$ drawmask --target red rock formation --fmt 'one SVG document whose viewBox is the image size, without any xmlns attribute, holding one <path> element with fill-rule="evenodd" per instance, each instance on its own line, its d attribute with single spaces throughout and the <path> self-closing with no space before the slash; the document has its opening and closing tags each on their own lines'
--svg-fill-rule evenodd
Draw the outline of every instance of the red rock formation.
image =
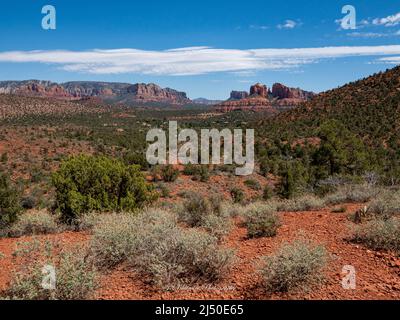
<svg viewBox="0 0 400 320">
<path fill-rule="evenodd" d="M 272 88 L 272 95 L 274 98 L 283 99 L 298 99 L 307 100 L 312 98 L 315 94 L 311 92 L 305 91 L 298 88 L 290 88 L 284 85 L 279 83 L 275 83 Z"/>
<path fill-rule="evenodd" d="M 62 84 L 53 83 L 48 81 L 28 80 L 30 81 L 6 81 L 0 82 L 0 93 L 13 94 L 26 96 L 48 97 L 69 100 L 79 100 L 94 97 L 107 102 L 114 103 L 132 104 L 139 103 L 155 102 L 178 105 L 191 103 L 191 100 L 187 98 L 186 93 L 177 91 L 169 88 L 164 89 L 154 84 L 137 84 L 133 85 L 124 83 L 88 82 L 70 82 Z"/>
<path fill-rule="evenodd" d="M 217 111 L 226 112 L 236 110 L 253 110 L 257 111 L 264 110 L 272 110 L 276 111 L 293 107 L 309 99 L 314 96 L 314 94 L 300 89 L 295 89 L 287 87 L 281 84 L 274 84 L 272 92 L 263 84 L 258 83 L 250 87 L 250 95 L 245 92 L 232 91 L 230 99 L 217 105 L 216 107 Z"/>
<path fill-rule="evenodd" d="M 250 96 L 257 95 L 261 97 L 266 98 L 268 97 L 268 90 L 267 86 L 259 83 L 255 84 L 256 85 L 251 86 L 250 91 Z"/>
<path fill-rule="evenodd" d="M 169 88 L 162 89 L 162 88 L 155 84 L 136 84 L 127 88 L 127 92 L 134 95 L 136 99 L 145 101 L 149 102 L 151 101 L 156 102 L 161 101 L 159 102 L 168 101 L 174 103 L 190 103 L 190 100 L 187 98 L 186 93 L 177 91 Z"/>
<path fill-rule="evenodd" d="M 232 91 L 230 95 L 230 100 L 238 100 L 247 98 L 249 95 L 249 93 L 245 91 Z"/>
</svg>

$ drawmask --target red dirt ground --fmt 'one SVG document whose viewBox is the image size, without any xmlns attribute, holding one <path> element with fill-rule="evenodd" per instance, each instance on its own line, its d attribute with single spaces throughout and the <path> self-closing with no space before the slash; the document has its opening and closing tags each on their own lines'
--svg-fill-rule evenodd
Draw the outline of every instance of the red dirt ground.
<svg viewBox="0 0 400 320">
<path fill-rule="evenodd" d="M 163 291 L 148 284 L 132 270 L 127 269 L 122 266 L 102 276 L 101 281 L 101 286 L 96 295 L 97 299 L 199 299 L 341 299 L 400 299 L 400 259 L 393 254 L 372 251 L 360 245 L 348 243 L 345 239 L 349 232 L 349 226 L 348 213 L 331 213 L 328 208 L 320 211 L 293 213 L 282 213 L 282 225 L 276 237 L 246 240 L 246 230 L 240 226 L 239 220 L 235 220 L 235 227 L 223 243 L 227 246 L 236 249 L 237 261 L 232 270 L 225 280 L 208 287 L 179 288 L 174 291 Z M 259 284 L 260 280 L 256 273 L 259 257 L 274 253 L 285 241 L 292 241 L 301 233 L 316 242 L 326 246 L 331 256 L 326 272 L 326 281 L 322 286 L 308 291 L 289 294 L 268 294 L 264 292 Z M 28 241 L 31 237 L 18 239 L 0 239 L 0 252 L 5 255 L 0 261 L 0 290 L 6 288 L 14 267 L 10 256 L 14 249 L 17 242 Z M 351 265 L 355 267 L 357 274 L 357 285 L 355 290 L 346 290 L 341 287 L 341 280 L 343 276 L 341 272 L 344 265 Z M 89 240 L 89 234 L 67 232 L 57 235 L 38 237 L 42 239 L 51 239 L 63 241 L 67 245 L 78 243 Z M 347 212 L 352 212 L 357 209 L 359 205 L 349 204 Z"/>
</svg>

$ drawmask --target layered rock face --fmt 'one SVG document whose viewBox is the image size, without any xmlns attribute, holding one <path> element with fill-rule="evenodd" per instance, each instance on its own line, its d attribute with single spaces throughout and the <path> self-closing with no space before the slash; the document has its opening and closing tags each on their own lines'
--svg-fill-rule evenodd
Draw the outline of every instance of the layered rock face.
<svg viewBox="0 0 400 320">
<path fill-rule="evenodd" d="M 60 85 L 47 81 L 41 81 L 30 80 L 26 81 L 14 81 L 0 82 L 0 93 L 7 94 L 13 94 L 26 96 L 41 97 L 52 97 L 69 99 L 73 97 Z"/>
<path fill-rule="evenodd" d="M 247 98 L 249 95 L 249 93 L 245 91 L 232 91 L 230 95 L 230 100 L 238 100 Z"/>
<path fill-rule="evenodd" d="M 218 111 L 226 112 L 236 110 L 253 110 L 257 111 L 264 110 L 274 112 L 276 112 L 283 107 L 294 107 L 301 103 L 310 99 L 314 96 L 314 93 L 301 90 L 302 89 L 293 89 L 278 83 L 274 84 L 271 92 L 265 84 L 258 83 L 250 87 L 250 94 L 244 91 L 232 91 L 230 99 L 217 105 L 216 107 Z"/>
<path fill-rule="evenodd" d="M 155 84 L 146 84 L 140 83 L 142 84 L 136 84 L 131 86 L 127 88 L 127 92 L 134 95 L 137 99 L 145 101 L 152 101 L 157 102 L 170 101 L 177 104 L 184 103 L 190 103 L 190 101 L 187 97 L 186 93 L 177 91 L 169 88 L 162 89 L 162 88 Z"/>
<path fill-rule="evenodd" d="M 251 86 L 250 91 L 250 96 L 252 96 L 256 95 L 263 98 L 267 98 L 268 96 L 268 90 L 267 86 L 259 83 L 255 84 L 256 85 Z"/>
<path fill-rule="evenodd" d="M 7 94 L 12 94 L 25 96 L 46 97 L 70 100 L 78 100 L 91 98 L 95 97 L 106 102 L 131 103 L 140 103 L 155 102 L 175 104 L 188 104 L 192 101 L 186 97 L 186 93 L 177 91 L 169 88 L 164 89 L 154 84 L 139 84 L 96 82 L 69 82 L 61 84 L 54 83 L 47 81 L 29 80 L 27 81 L 6 81 L 0 82 L 0 93 Z"/>
<path fill-rule="evenodd" d="M 312 92 L 305 91 L 298 88 L 290 88 L 284 85 L 279 83 L 275 83 L 272 88 L 272 93 L 273 97 L 280 99 L 297 99 L 308 100 L 312 98 L 312 97 L 316 95 Z"/>
</svg>

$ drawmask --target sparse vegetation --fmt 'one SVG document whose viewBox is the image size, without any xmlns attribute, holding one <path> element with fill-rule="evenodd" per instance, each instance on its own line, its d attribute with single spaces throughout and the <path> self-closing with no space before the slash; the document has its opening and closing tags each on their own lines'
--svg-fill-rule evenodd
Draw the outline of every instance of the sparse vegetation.
<svg viewBox="0 0 400 320">
<path fill-rule="evenodd" d="M 325 202 L 328 204 L 332 204 L 334 205 L 348 202 L 361 203 L 366 202 L 370 200 L 376 196 L 379 192 L 378 188 L 368 185 L 345 185 L 340 187 L 335 193 L 327 195 L 325 198 Z"/>
<path fill-rule="evenodd" d="M 230 190 L 230 192 L 231 196 L 234 203 L 242 203 L 244 200 L 244 193 L 242 189 L 235 187 Z"/>
<path fill-rule="evenodd" d="M 268 291 L 275 292 L 287 292 L 302 289 L 307 289 L 311 286 L 320 282 L 323 276 L 322 272 L 327 262 L 327 254 L 326 249 L 322 246 L 316 246 L 305 240 L 297 240 L 292 243 L 283 245 L 276 254 L 264 258 L 264 263 L 260 271 L 262 276 L 264 288 Z"/>
<path fill-rule="evenodd" d="M 247 179 L 249 180 L 245 180 L 244 183 L 246 186 L 252 189 L 257 191 L 262 189 L 260 184 L 257 180 L 251 179 Z"/>
<path fill-rule="evenodd" d="M 23 246 L 16 254 L 19 259 L 23 259 L 24 263 L 21 268 L 14 275 L 9 288 L 5 291 L 5 297 L 9 299 L 36 300 L 82 300 L 92 298 L 97 285 L 97 273 L 92 261 L 85 248 L 65 250 L 51 243 L 42 244 L 38 243 L 24 243 Z M 55 288 L 50 290 L 42 287 L 44 266 L 55 268 L 56 276 Z M 61 252 L 54 254 L 56 250 Z M 47 284 L 51 285 L 50 280 Z"/>
<path fill-rule="evenodd" d="M 371 202 L 368 207 L 368 213 L 382 219 L 386 219 L 392 217 L 393 215 L 400 214 L 400 191 L 385 190 L 378 194 Z"/>
<path fill-rule="evenodd" d="M 213 196 L 209 198 L 205 198 L 197 194 L 190 194 L 184 202 L 182 208 L 178 210 L 179 212 L 179 220 L 191 227 L 202 227 L 214 236 L 219 239 L 226 235 L 231 229 L 232 225 L 229 219 L 229 215 L 223 209 L 222 199 L 217 196 Z"/>
<path fill-rule="evenodd" d="M 161 175 L 162 179 L 166 182 L 175 182 L 179 175 L 179 170 L 173 166 L 171 165 L 166 165 L 161 168 Z"/>
<path fill-rule="evenodd" d="M 232 262 L 233 254 L 231 250 L 223 249 L 218 246 L 216 238 L 204 232 L 194 229 L 185 230 L 177 225 L 177 219 L 173 213 L 154 208 L 136 217 L 126 215 L 121 219 L 116 220 L 110 216 L 98 224 L 94 230 L 92 248 L 98 265 L 105 267 L 110 267 L 122 262 L 126 261 L 141 273 L 151 276 L 154 282 L 161 286 L 165 286 L 181 282 L 204 281 L 215 281 L 221 278 L 229 268 Z"/>
<path fill-rule="evenodd" d="M 305 211 L 318 210 L 323 208 L 324 206 L 324 201 L 321 199 L 315 196 L 311 195 L 306 195 L 288 200 L 284 200 L 277 203 L 277 207 L 278 211 L 287 211 L 294 212 Z"/>
<path fill-rule="evenodd" d="M 272 188 L 268 185 L 267 184 L 264 188 L 263 193 L 263 200 L 267 201 L 271 199 L 272 199 L 273 195 L 274 197 L 274 192 Z"/>
<path fill-rule="evenodd" d="M 377 250 L 382 250 L 393 251 L 400 255 L 400 220 L 397 218 L 391 218 L 386 220 L 378 219 L 374 219 L 365 223 L 365 224 L 358 226 L 355 230 L 353 236 L 351 240 L 357 243 L 361 243 L 372 249 Z"/>
<path fill-rule="evenodd" d="M 55 233 L 63 229 L 59 226 L 57 217 L 44 210 L 34 212 L 26 213 L 19 216 L 17 221 L 12 225 L 8 228 L 7 233 L 9 237 L 19 237 L 24 236 L 46 234 L 50 234 Z"/>
<path fill-rule="evenodd" d="M 346 207 L 342 206 L 338 206 L 340 207 L 335 207 L 330 211 L 333 213 L 345 213 L 347 211 Z"/>
<path fill-rule="evenodd" d="M 281 224 L 279 217 L 276 213 L 276 208 L 267 204 L 259 203 L 254 203 L 245 208 L 245 221 L 244 223 L 247 229 L 247 234 L 249 238 L 272 237 L 276 235 L 277 231 Z"/>
</svg>

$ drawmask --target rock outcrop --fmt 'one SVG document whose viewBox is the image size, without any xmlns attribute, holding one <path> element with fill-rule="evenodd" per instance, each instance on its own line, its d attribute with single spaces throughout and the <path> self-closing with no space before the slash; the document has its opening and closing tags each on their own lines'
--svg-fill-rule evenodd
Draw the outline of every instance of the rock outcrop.
<svg viewBox="0 0 400 320">
<path fill-rule="evenodd" d="M 263 98 L 267 98 L 269 90 L 268 90 L 267 86 L 259 83 L 255 84 L 256 85 L 251 86 L 250 91 L 250 96 L 252 96 L 256 95 Z"/>
<path fill-rule="evenodd" d="M 312 97 L 316 95 L 312 92 L 302 90 L 298 88 L 290 88 L 280 83 L 275 83 L 272 88 L 272 95 L 274 98 L 283 99 L 297 99 L 308 100 L 312 98 Z"/>
<path fill-rule="evenodd" d="M 139 84 L 135 84 L 127 88 L 127 93 L 133 95 L 137 100 L 141 100 L 147 102 L 169 102 L 175 104 L 179 104 L 190 103 L 190 100 L 187 98 L 186 93 L 177 91 L 172 89 L 168 88 L 163 89 L 157 85 L 152 83 L 148 84 L 141 83 Z"/>
<path fill-rule="evenodd" d="M 246 110 L 278 112 L 280 110 L 290 108 L 310 99 L 314 96 L 314 93 L 301 90 L 296 88 L 297 89 L 290 88 L 281 84 L 275 84 L 274 83 L 272 93 L 265 84 L 258 83 L 250 87 L 250 93 L 243 91 L 232 91 L 230 99 L 217 105 L 216 110 L 223 112 L 227 112 L 237 110 Z"/>
<path fill-rule="evenodd" d="M 249 95 L 249 93 L 245 91 L 232 91 L 230 95 L 230 100 L 238 100 L 247 98 Z"/>
<path fill-rule="evenodd" d="M 140 103 L 160 103 L 181 105 L 186 104 L 190 104 L 191 100 L 187 98 L 186 93 L 177 91 L 169 88 L 164 89 L 155 84 L 139 84 L 96 82 L 70 82 L 59 84 L 47 81 L 31 80 L 26 81 L 6 81 L 0 82 L 0 93 L 7 94 L 13 94 L 23 96 L 28 96 L 54 98 L 68 100 L 81 100 L 91 98 L 97 98 L 104 102 L 129 104 Z"/>
</svg>

